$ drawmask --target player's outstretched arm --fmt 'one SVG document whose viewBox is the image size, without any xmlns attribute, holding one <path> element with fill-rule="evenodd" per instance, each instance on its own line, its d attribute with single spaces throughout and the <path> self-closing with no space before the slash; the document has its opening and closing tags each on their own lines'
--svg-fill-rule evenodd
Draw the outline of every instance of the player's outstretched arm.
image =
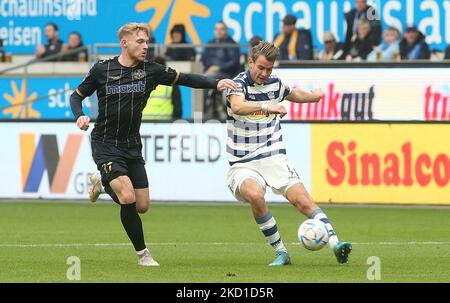
<svg viewBox="0 0 450 303">
<path fill-rule="evenodd" d="M 230 103 L 232 112 L 237 115 L 248 115 L 257 112 L 261 112 L 275 114 L 279 114 L 281 119 L 287 112 L 286 109 L 281 105 L 271 105 L 265 104 L 260 102 L 256 103 L 245 102 L 243 96 L 237 95 L 230 95 L 229 98 Z"/>
<path fill-rule="evenodd" d="M 285 99 L 292 102 L 301 103 L 312 103 L 319 102 L 322 98 L 324 96 L 323 91 L 319 88 L 309 92 L 304 91 L 298 88 L 294 88 L 291 92 Z"/>
<path fill-rule="evenodd" d="M 227 79 L 223 79 L 219 81 L 209 77 L 200 74 L 180 73 L 176 84 L 190 87 L 194 88 L 215 89 L 222 91 L 227 88 L 232 89 L 236 89 L 236 84 L 233 80 Z"/>
<path fill-rule="evenodd" d="M 77 126 L 82 130 L 87 130 L 89 127 L 90 118 L 83 113 L 82 108 L 82 101 L 84 98 L 77 88 L 73 93 L 70 98 L 70 101 L 71 109 L 76 119 Z"/>
<path fill-rule="evenodd" d="M 83 113 L 82 108 L 82 102 L 87 96 L 91 96 L 97 89 L 99 87 L 99 83 L 98 79 L 102 77 L 101 75 L 102 71 L 101 66 L 100 68 L 100 62 L 94 65 L 89 72 L 83 81 L 76 89 L 73 93 L 70 98 L 70 102 L 71 108 L 77 122 L 77 126 L 81 129 L 86 131 L 89 127 L 90 118 Z"/>
</svg>

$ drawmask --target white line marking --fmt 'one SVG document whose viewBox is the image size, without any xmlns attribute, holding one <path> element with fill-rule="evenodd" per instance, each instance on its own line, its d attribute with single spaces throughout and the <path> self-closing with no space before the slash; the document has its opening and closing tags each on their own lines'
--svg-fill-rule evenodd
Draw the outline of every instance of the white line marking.
<svg viewBox="0 0 450 303">
<path fill-rule="evenodd" d="M 38 243 L 34 244 L 0 244 L 0 248 L 44 248 L 48 247 L 55 248 L 78 247 L 112 247 L 131 246 L 131 243 Z M 146 244 L 150 246 L 200 246 L 204 245 L 213 246 L 227 246 L 229 245 L 234 246 L 257 245 L 264 245 L 266 244 L 263 242 L 192 242 L 147 242 Z M 394 245 L 398 246 L 415 245 L 450 245 L 450 242 L 424 241 L 426 242 L 353 242 L 352 245 Z M 302 245 L 298 242 L 286 243 L 289 245 Z"/>
</svg>

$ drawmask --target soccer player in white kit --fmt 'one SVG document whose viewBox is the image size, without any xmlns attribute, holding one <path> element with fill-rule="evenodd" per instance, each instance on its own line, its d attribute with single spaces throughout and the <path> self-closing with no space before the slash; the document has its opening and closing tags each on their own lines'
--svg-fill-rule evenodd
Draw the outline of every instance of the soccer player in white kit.
<svg viewBox="0 0 450 303">
<path fill-rule="evenodd" d="M 283 143 L 280 125 L 280 120 L 286 113 L 286 109 L 278 103 L 284 100 L 300 103 L 309 102 L 319 102 L 323 96 L 322 90 L 318 89 L 308 92 L 295 88 L 291 88 L 271 73 L 278 54 L 278 48 L 266 41 L 262 41 L 252 48 L 249 58 L 249 69 L 237 76 L 234 80 L 238 88 L 227 91 L 227 103 L 229 118 L 227 122 L 227 151 L 230 168 L 228 172 L 228 186 L 237 200 L 249 203 L 257 224 L 268 242 L 276 251 L 275 259 L 269 266 L 280 266 L 290 264 L 291 259 L 277 229 L 276 221 L 266 204 L 264 196 L 267 186 L 271 187 L 274 192 L 282 195 L 301 213 L 310 218 L 318 219 L 325 223 L 329 233 L 329 244 L 339 263 L 346 263 L 352 248 L 351 243 L 339 241 L 325 213 L 315 203 L 303 185 L 298 174 L 288 160 Z"/>
</svg>

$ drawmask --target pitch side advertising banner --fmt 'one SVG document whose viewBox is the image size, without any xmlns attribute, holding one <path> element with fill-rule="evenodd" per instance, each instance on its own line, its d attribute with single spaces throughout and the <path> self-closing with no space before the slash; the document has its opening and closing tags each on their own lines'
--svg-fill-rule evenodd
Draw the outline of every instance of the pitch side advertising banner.
<svg viewBox="0 0 450 303">
<path fill-rule="evenodd" d="M 19 78 L 0 78 L 0 119 L 65 119 L 74 120 L 70 105 L 70 97 L 76 87 L 83 81 L 84 75 L 80 77 L 51 77 L 29 78 L 25 79 Z M 180 87 L 182 103 L 182 117 L 187 119 L 191 117 L 191 95 L 192 89 L 187 87 Z M 95 92 L 92 96 L 83 100 L 83 109 L 86 114 L 94 118 L 96 118 L 98 112 L 97 97 Z"/>
<path fill-rule="evenodd" d="M 222 20 L 227 23 L 232 37 L 241 44 L 247 44 L 251 37 L 258 35 L 270 41 L 280 31 L 282 18 L 289 13 L 298 16 L 297 27 L 312 29 L 314 47 L 318 50 L 323 49 L 322 38 L 324 31 L 332 31 L 340 41 L 344 40 L 346 28 L 344 13 L 349 11 L 354 5 L 354 0 L 238 0 L 234 1 L 222 0 L 168 0 L 164 1 L 146 0 L 0 0 L 0 36 L 4 41 L 6 51 L 14 53 L 30 54 L 34 53 L 37 45 L 45 42 L 44 25 L 49 22 L 53 22 L 59 26 L 60 38 L 66 42 L 70 32 L 77 31 L 82 35 L 85 44 L 106 43 L 117 43 L 116 31 L 123 24 L 131 21 L 148 23 L 152 26 L 157 43 L 170 42 L 169 34 L 173 24 L 182 23 L 186 25 L 188 41 L 198 44 L 208 42 L 213 36 L 214 21 Z M 391 25 L 403 30 L 407 24 L 415 24 L 426 36 L 431 48 L 443 50 L 450 41 L 450 4 L 448 0 L 371 0 L 367 1 L 374 6 L 378 14 L 372 17 L 380 19 L 384 28 Z"/>
<path fill-rule="evenodd" d="M 288 111 L 287 118 L 293 120 L 334 120 L 349 121 L 378 120 L 387 121 L 391 120 L 406 121 L 416 120 L 420 121 L 439 120 L 450 121 L 450 70 L 445 68 L 397 68 L 393 69 L 375 68 L 316 68 L 312 69 L 302 68 L 300 69 L 278 69 L 273 72 L 289 85 L 310 91 L 315 88 L 322 88 L 325 94 L 321 102 L 313 104 L 309 103 L 305 104 L 287 102 L 283 103 Z"/>
<path fill-rule="evenodd" d="M 276 69 L 273 73 L 292 86 L 307 90 L 321 87 L 325 94 L 321 102 L 314 104 L 300 104 L 284 102 L 289 114 L 283 119 L 290 120 L 339 120 L 343 121 L 374 120 L 381 120 L 386 121 L 393 120 L 406 121 L 415 120 L 424 121 L 437 120 L 450 121 L 450 83 L 449 78 L 450 70 L 445 68 L 397 68 L 393 69 L 375 68 L 337 68 L 287 69 Z M 27 118 L 40 119 L 73 119 L 70 107 L 70 97 L 73 88 L 81 82 L 83 78 L 71 77 L 56 78 L 52 77 L 23 79 L 17 78 L 0 78 L 0 118 L 8 118 L 23 119 Z M 184 119 L 191 117 L 190 88 L 181 87 L 183 114 Z M 84 101 L 84 111 L 95 118 L 97 111 L 97 102 L 95 96 Z M 25 99 L 30 102 L 24 104 Z"/>
<path fill-rule="evenodd" d="M 88 175 L 97 169 L 92 159 L 88 133 L 80 131 L 74 123 L 2 123 L 0 129 L 0 135 L 8 148 L 1 150 L 0 161 L 2 169 L 0 187 L 0 198 L 26 198 L 87 199 Z M 157 200 L 182 201 L 234 201 L 226 181 L 227 172 L 229 167 L 226 155 L 226 125 L 219 123 L 195 123 L 182 122 L 171 124 L 143 123 L 141 129 L 144 156 L 150 185 L 152 199 Z M 311 160 L 309 144 L 310 126 L 305 124 L 287 124 L 282 126 L 288 155 L 307 188 L 311 189 Z M 284 201 L 284 198 L 275 195 L 268 189 L 267 201 Z"/>
<path fill-rule="evenodd" d="M 311 128 L 312 180 L 312 190 L 317 201 L 337 203 L 341 202 L 360 203 L 441 204 L 450 204 L 450 142 L 447 137 L 450 132 L 450 124 L 366 124 L 362 125 L 352 124 L 312 124 Z"/>
<path fill-rule="evenodd" d="M 0 78 L 0 119 L 6 119 L 10 118 L 17 119 L 73 119 L 73 115 L 70 106 L 70 96 L 75 88 L 81 83 L 83 77 L 48 77 L 44 78 L 30 78 L 26 79 L 16 78 Z M 93 112 L 97 112 L 96 98 L 88 97 L 83 102 L 83 108 L 88 115 Z"/>
<path fill-rule="evenodd" d="M 336 203 L 450 204 L 450 143 L 445 139 L 450 130 L 450 124 L 311 124 L 283 123 L 282 129 L 288 157 L 316 201 Z M 88 133 L 79 131 L 73 123 L 2 123 L 0 129 L 0 134 L 8 148 L 1 150 L 0 158 L 2 170 L 0 186 L 0 198 L 87 199 L 88 175 L 97 169 L 92 161 Z M 144 123 L 142 127 L 143 154 L 146 163 L 152 199 L 172 201 L 235 201 L 227 186 L 226 178 L 228 167 L 225 151 L 226 129 L 224 124 L 216 123 L 201 124 L 182 122 L 174 124 L 164 124 Z M 283 197 L 274 195 L 268 188 L 266 197 L 268 201 L 285 202 Z"/>
</svg>

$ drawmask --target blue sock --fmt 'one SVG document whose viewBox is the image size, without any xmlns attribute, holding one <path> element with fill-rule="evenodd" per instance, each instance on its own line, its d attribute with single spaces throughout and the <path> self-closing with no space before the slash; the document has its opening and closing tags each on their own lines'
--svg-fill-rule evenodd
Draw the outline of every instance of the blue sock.
<svg viewBox="0 0 450 303">
<path fill-rule="evenodd" d="M 335 232 L 329 220 L 324 212 L 319 208 L 318 208 L 313 211 L 309 217 L 309 218 L 313 219 L 317 219 L 323 222 L 325 225 L 328 231 L 330 248 L 334 249 L 334 247 L 339 241 Z"/>
<path fill-rule="evenodd" d="M 270 211 L 262 217 L 256 218 L 255 219 L 260 229 L 264 235 L 268 243 L 278 252 L 288 252 L 282 241 L 277 228 L 276 222 Z"/>
</svg>

